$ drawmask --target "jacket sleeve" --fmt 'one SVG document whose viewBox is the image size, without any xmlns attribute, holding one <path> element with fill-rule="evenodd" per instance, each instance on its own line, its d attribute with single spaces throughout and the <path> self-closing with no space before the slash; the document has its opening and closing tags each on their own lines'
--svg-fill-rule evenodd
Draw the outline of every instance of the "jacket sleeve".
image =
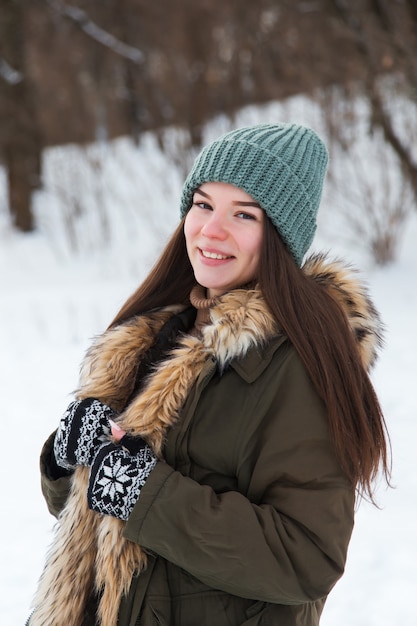
<svg viewBox="0 0 417 626">
<path fill-rule="evenodd" d="M 177 565 L 210 586 L 238 596 L 287 605 L 309 602 L 325 596 L 343 573 L 347 549 L 353 525 L 354 492 L 343 476 L 330 442 L 326 412 L 295 352 L 291 351 L 285 363 L 280 369 L 279 381 L 273 394 L 258 389 L 255 411 L 261 416 L 245 427 L 239 446 L 239 465 L 237 483 L 246 485 L 245 489 L 216 494 L 210 486 L 201 485 L 162 462 L 158 463 L 145 486 L 125 528 L 125 536 Z M 266 375 L 264 384 L 270 388 L 272 381 Z"/>
<path fill-rule="evenodd" d="M 56 463 L 53 451 L 53 445 L 55 436 L 55 432 L 50 435 L 45 443 L 42 450 L 40 459 L 41 481 L 41 487 L 49 512 L 57 518 L 64 507 L 70 490 L 71 477 L 72 473 L 60 468 Z"/>
</svg>

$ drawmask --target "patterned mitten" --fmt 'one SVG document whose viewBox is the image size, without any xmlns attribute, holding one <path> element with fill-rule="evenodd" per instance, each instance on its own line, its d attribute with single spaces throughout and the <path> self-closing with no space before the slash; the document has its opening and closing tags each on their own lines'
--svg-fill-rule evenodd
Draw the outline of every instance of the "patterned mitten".
<svg viewBox="0 0 417 626">
<path fill-rule="evenodd" d="M 99 446 L 106 442 L 111 434 L 109 419 L 114 419 L 116 414 L 111 408 L 94 398 L 89 398 L 75 401 L 70 404 L 62 418 L 54 440 L 54 453 L 58 465 L 66 469 L 72 469 L 78 465 L 90 465 Z"/>
<path fill-rule="evenodd" d="M 140 495 L 141 490 L 157 462 L 157 458 L 150 447 L 142 438 L 126 436 L 121 439 L 119 444 L 108 443 L 101 446 L 95 457 L 90 470 L 89 485 L 87 494 L 88 504 L 91 509 L 99 513 L 112 516 L 125 521 L 128 519 Z"/>
</svg>

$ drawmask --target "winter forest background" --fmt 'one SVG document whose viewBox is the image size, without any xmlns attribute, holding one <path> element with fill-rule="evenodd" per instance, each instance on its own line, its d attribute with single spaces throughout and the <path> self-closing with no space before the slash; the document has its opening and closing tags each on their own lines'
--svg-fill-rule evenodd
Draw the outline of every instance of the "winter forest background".
<svg viewBox="0 0 417 626">
<path fill-rule="evenodd" d="M 415 452 L 417 425 L 416 251 L 417 223 L 417 5 L 414 0 L 256 0 L 161 0 L 152 3 L 142 0 L 0 0 L 0 368 L 3 441 L 1 458 L 0 623 L 13 626 L 24 624 L 53 530 L 54 521 L 47 512 L 39 490 L 38 451 L 67 405 L 77 382 L 79 364 L 92 336 L 104 330 L 116 311 L 149 269 L 178 220 L 178 205 L 182 180 L 200 146 L 222 132 L 244 124 L 292 120 L 312 126 L 327 140 L 331 160 L 314 248 L 345 258 L 361 269 L 386 325 L 386 346 L 372 376 L 384 408 L 393 446 L 393 489 L 378 489 L 379 510 L 363 501 L 359 507 L 345 575 L 330 596 L 322 620 L 323 626 L 417 626 L 414 598 L 417 582 L 415 566 L 417 514 Z"/>
</svg>

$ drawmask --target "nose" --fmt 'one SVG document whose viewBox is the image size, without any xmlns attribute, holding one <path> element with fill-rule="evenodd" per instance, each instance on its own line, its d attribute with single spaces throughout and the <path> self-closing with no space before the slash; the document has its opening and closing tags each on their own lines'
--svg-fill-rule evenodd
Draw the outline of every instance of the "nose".
<svg viewBox="0 0 417 626">
<path fill-rule="evenodd" d="M 225 222 L 224 217 L 220 215 L 217 211 L 213 211 L 201 230 L 201 233 L 206 237 L 212 239 L 217 239 L 222 240 L 226 239 L 227 235 L 227 231 Z"/>
</svg>

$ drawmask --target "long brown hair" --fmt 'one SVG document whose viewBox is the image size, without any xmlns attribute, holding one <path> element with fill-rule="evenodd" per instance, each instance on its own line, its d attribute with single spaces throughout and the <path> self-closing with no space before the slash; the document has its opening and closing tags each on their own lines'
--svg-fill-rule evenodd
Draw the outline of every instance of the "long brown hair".
<svg viewBox="0 0 417 626">
<path fill-rule="evenodd" d="M 347 477 L 360 494 L 367 496 L 373 501 L 373 484 L 380 469 L 388 482 L 390 475 L 387 432 L 381 408 L 368 374 L 362 366 L 354 336 L 343 311 L 327 290 L 302 271 L 294 262 L 286 246 L 269 219 L 264 219 L 264 236 L 257 279 L 265 300 L 276 320 L 278 326 L 288 338 L 300 356 L 317 391 L 324 402 L 328 413 L 330 431 L 336 453 Z M 189 295 L 195 281 L 192 267 L 187 255 L 183 224 L 183 218 L 166 247 L 146 279 L 124 304 L 110 325 L 112 327 L 138 314 L 163 306 L 175 304 L 189 304 Z"/>
<path fill-rule="evenodd" d="M 184 230 L 184 224 L 185 218 L 183 218 L 171 237 L 162 253 L 145 280 L 123 305 L 110 325 L 112 327 L 138 314 L 146 312 L 159 307 L 175 304 L 189 304 L 189 296 L 192 288 L 196 283 L 192 267 L 187 254 Z"/>
<path fill-rule="evenodd" d="M 390 480 L 389 439 L 381 407 L 368 373 L 364 368 L 359 357 L 356 341 L 345 314 L 327 289 L 305 273 L 294 263 L 288 250 L 270 220 L 265 220 L 264 237 L 258 276 L 258 282 L 264 297 L 280 328 L 290 340 L 303 362 L 318 393 L 323 400 L 328 412 L 329 426 L 334 446 L 344 472 L 361 495 L 367 496 L 373 501 L 373 485 L 380 468 L 388 484 Z"/>
</svg>

